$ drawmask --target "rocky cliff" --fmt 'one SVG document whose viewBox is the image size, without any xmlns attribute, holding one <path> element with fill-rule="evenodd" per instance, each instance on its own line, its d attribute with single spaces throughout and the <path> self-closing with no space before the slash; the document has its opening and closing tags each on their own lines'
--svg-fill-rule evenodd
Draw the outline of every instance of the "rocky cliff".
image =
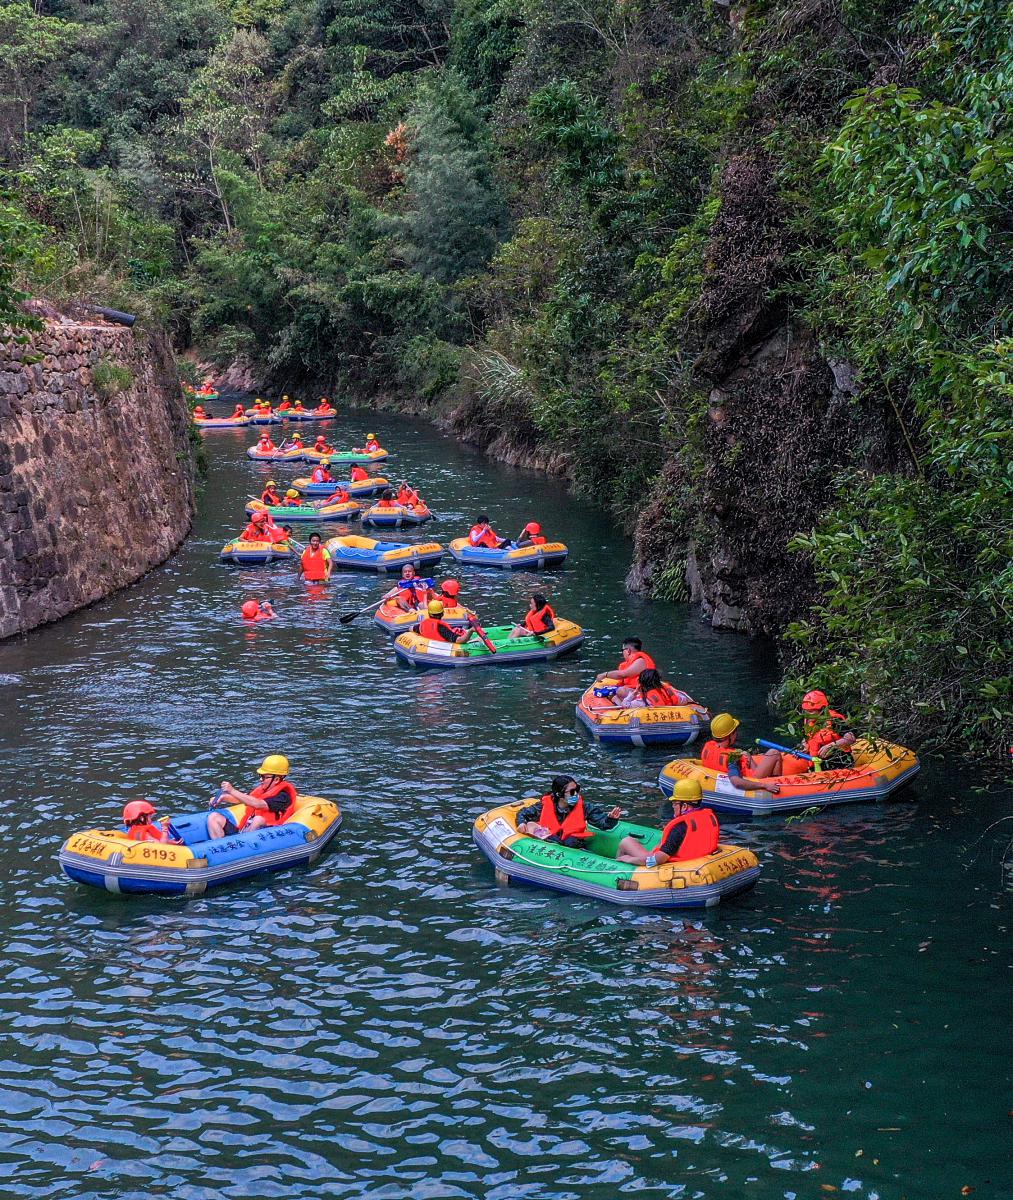
<svg viewBox="0 0 1013 1200">
<path fill-rule="evenodd" d="M 81 324 L 66 317 L 48 316 L 41 331 L 29 336 L 25 344 L 0 346 L 0 637 L 7 637 L 57 619 L 133 582 L 177 549 L 190 528 L 194 505 L 194 472 L 188 434 L 189 417 L 168 346 L 160 334 L 96 321 Z"/>
</svg>

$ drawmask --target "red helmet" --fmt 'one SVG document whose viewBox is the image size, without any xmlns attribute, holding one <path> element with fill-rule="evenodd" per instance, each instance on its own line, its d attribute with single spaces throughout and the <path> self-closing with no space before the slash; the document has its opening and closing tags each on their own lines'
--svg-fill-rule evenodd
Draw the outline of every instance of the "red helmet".
<svg viewBox="0 0 1013 1200">
<path fill-rule="evenodd" d="M 460 591 L 460 583 L 454 579 L 448 579 L 441 582 L 440 587 L 440 591 L 445 595 L 455 597 L 459 595 Z"/>
<path fill-rule="evenodd" d="M 269 515 L 265 510 L 261 509 L 254 512 L 252 517 L 253 523 L 260 523 L 268 520 Z"/>
<path fill-rule="evenodd" d="M 243 617 L 247 619 L 251 619 L 255 618 L 259 610 L 259 603 L 255 600 L 249 600 L 243 603 L 241 610 Z"/>
<path fill-rule="evenodd" d="M 530 522 L 524 527 L 524 532 L 536 535 L 541 535 L 541 525 L 536 522 Z"/>
<path fill-rule="evenodd" d="M 140 799 L 129 802 L 124 808 L 123 813 L 123 820 L 124 824 L 131 824 L 137 821 L 140 817 L 154 815 L 156 811 L 153 805 L 147 799 Z"/>
<path fill-rule="evenodd" d="M 844 715 L 829 708 L 829 700 L 825 692 L 821 690 L 815 689 L 806 693 L 801 702 L 802 711 L 811 714 L 820 714 L 827 711 L 829 716 L 839 719 L 844 719 Z"/>
</svg>

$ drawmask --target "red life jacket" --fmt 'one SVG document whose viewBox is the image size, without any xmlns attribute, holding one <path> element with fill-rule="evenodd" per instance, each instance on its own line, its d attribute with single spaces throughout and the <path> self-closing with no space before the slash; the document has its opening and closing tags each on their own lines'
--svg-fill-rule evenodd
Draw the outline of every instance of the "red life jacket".
<svg viewBox="0 0 1013 1200">
<path fill-rule="evenodd" d="M 273 785 L 262 783 L 252 790 L 250 795 L 258 799 L 271 799 L 283 793 L 287 794 L 289 798 L 289 803 L 287 807 L 280 815 L 276 815 L 268 810 L 260 810 L 247 806 L 238 828 L 242 831 L 253 817 L 260 816 L 264 818 L 267 825 L 272 826 L 284 823 L 290 818 L 295 808 L 297 798 L 297 794 L 293 785 L 285 780 L 276 780 Z"/>
<path fill-rule="evenodd" d="M 483 546 L 491 548 L 498 548 L 500 540 L 490 527 L 484 527 L 476 524 L 469 532 L 469 540 L 472 546 Z"/>
<path fill-rule="evenodd" d="M 322 546 L 315 551 L 309 546 L 303 551 L 301 558 L 301 565 L 304 576 L 308 581 L 323 581 L 326 577 L 326 568 L 327 558 Z"/>
<path fill-rule="evenodd" d="M 714 740 L 710 740 L 703 744 L 701 752 L 701 760 L 704 766 L 719 772 L 726 772 L 728 767 L 731 749 L 727 747 L 722 747 Z M 739 763 L 743 776 L 752 766 L 752 759 L 748 754 L 739 753 Z"/>
<path fill-rule="evenodd" d="M 315 483 L 315 484 L 328 481 L 326 474 L 321 467 L 316 467 L 313 471 L 311 477 L 311 483 Z"/>
<path fill-rule="evenodd" d="M 254 524 L 250 522 L 240 535 L 238 540 L 254 542 L 265 542 L 271 540 L 268 530 L 265 523 Z"/>
<path fill-rule="evenodd" d="M 167 842 L 170 834 L 158 824 L 148 823 L 130 826 L 127 831 L 128 840 L 139 842 L 144 841 Z"/>
<path fill-rule="evenodd" d="M 258 451 L 265 452 L 273 451 L 276 447 L 269 438 L 262 438 L 257 446 Z"/>
<path fill-rule="evenodd" d="M 680 706 L 687 702 L 680 693 L 665 683 L 662 687 L 648 690 L 644 695 L 644 699 L 649 707 L 671 706 Z"/>
<path fill-rule="evenodd" d="M 378 442 L 375 439 L 368 442 L 365 447 L 365 452 L 372 453 L 380 450 L 381 448 Z"/>
<path fill-rule="evenodd" d="M 233 419 L 245 417 L 245 410 L 241 404 L 237 404 L 232 415 Z"/>
<path fill-rule="evenodd" d="M 828 725 L 809 732 L 807 728 L 805 740 L 806 750 L 813 757 L 820 757 L 828 745 L 839 740 L 841 735 L 833 729 L 832 725 Z"/>
<path fill-rule="evenodd" d="M 534 612 L 530 611 L 525 615 L 524 624 L 531 633 L 540 634 L 548 631 L 548 624 L 546 618 L 555 619 L 556 615 L 551 606 L 547 604 L 542 608 Z"/>
<path fill-rule="evenodd" d="M 282 504 L 282 498 L 272 489 L 266 488 L 262 494 L 261 499 L 262 503 L 277 506 Z"/>
<path fill-rule="evenodd" d="M 345 489 L 341 488 L 333 493 L 324 502 L 325 506 L 337 503 L 347 503 L 350 498 L 349 494 Z"/>
<path fill-rule="evenodd" d="M 364 480 L 368 478 L 368 472 L 361 466 L 359 464 L 352 466 L 350 473 L 350 478 L 352 482 L 356 482 Z"/>
<path fill-rule="evenodd" d="M 404 506 L 414 505 L 419 503 L 419 496 L 413 489 L 407 488 L 401 488 L 397 494 L 397 502 Z"/>
<path fill-rule="evenodd" d="M 427 616 L 420 623 L 418 627 L 418 632 L 420 636 L 433 640 L 442 642 L 453 641 L 453 637 L 447 638 L 441 630 L 447 630 L 448 628 L 444 623 L 435 618 Z"/>
<path fill-rule="evenodd" d="M 718 847 L 720 830 L 717 818 L 710 808 L 700 808 L 676 817 L 664 827 L 660 841 L 649 853 L 654 853 L 661 848 L 670 832 L 678 825 L 686 825 L 686 833 L 683 841 L 674 857 L 677 862 L 701 858 L 712 853 Z"/>
<path fill-rule="evenodd" d="M 577 802 L 567 813 L 561 823 L 558 818 L 552 796 L 548 793 L 542 797 L 542 806 L 538 822 L 562 840 L 571 837 L 590 839 L 595 835 L 587 827 L 583 797 L 579 798 Z"/>
<path fill-rule="evenodd" d="M 528 540 L 535 545 L 542 545 L 547 543 L 546 537 L 542 535 L 530 535 Z"/>
</svg>

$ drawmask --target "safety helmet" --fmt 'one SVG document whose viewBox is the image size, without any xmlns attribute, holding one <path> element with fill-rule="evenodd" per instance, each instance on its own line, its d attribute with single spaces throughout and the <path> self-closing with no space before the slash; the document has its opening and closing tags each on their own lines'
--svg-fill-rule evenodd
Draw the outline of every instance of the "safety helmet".
<svg viewBox="0 0 1013 1200">
<path fill-rule="evenodd" d="M 286 492 L 286 498 L 294 498 L 298 497 L 298 493 L 295 489 L 289 488 Z"/>
<path fill-rule="evenodd" d="M 289 396 L 285 393 L 282 398 L 283 402 L 289 400 Z"/>
<path fill-rule="evenodd" d="M 324 458 L 326 459 L 321 460 L 320 465 L 323 467 L 330 467 L 330 459 Z"/>
<path fill-rule="evenodd" d="M 673 793 L 673 800 L 688 804 L 700 804 L 702 800 L 702 789 L 699 780 L 692 778 L 683 778 L 676 782 Z"/>
<path fill-rule="evenodd" d="M 376 435 L 372 432 L 371 432 L 366 435 L 367 436 L 367 440 L 370 440 L 375 439 Z"/>
<path fill-rule="evenodd" d="M 241 610 L 243 617 L 247 619 L 253 619 L 257 614 L 259 610 L 259 603 L 255 600 L 248 600 L 242 604 Z"/>
<path fill-rule="evenodd" d="M 123 811 L 123 820 L 124 824 L 130 824 L 138 820 L 142 816 L 149 815 L 154 815 L 156 811 L 153 805 L 147 799 L 137 799 L 126 804 Z"/>
<path fill-rule="evenodd" d="M 460 583 L 454 579 L 446 579 L 440 585 L 440 590 L 446 595 L 452 597 L 457 597 L 460 592 Z"/>
<path fill-rule="evenodd" d="M 265 487 L 272 487 L 272 488 L 277 486 L 277 481 L 273 480 L 274 479 L 270 479 L 266 481 Z"/>
<path fill-rule="evenodd" d="M 815 713 L 821 712 L 829 706 L 829 701 L 826 693 L 821 690 L 815 689 L 806 693 L 803 698 L 801 703 L 801 707 L 804 712 Z"/>
<path fill-rule="evenodd" d="M 740 725 L 740 721 L 728 713 L 720 713 L 713 718 L 710 725 L 710 731 L 713 738 L 720 739 L 730 736 Z"/>
<path fill-rule="evenodd" d="M 302 442 L 302 436 L 298 433 L 294 433 L 292 436 L 292 440 L 298 442 Z"/>
<path fill-rule="evenodd" d="M 524 528 L 524 532 L 538 535 L 541 533 L 541 525 L 536 522 L 529 522 Z"/>
<path fill-rule="evenodd" d="M 289 760 L 283 755 L 277 754 L 273 754 L 266 757 L 261 765 L 257 770 L 257 774 L 262 775 L 268 775 L 285 776 L 289 773 L 290 767 Z"/>
<path fill-rule="evenodd" d="M 267 521 L 269 515 L 265 510 L 261 509 L 254 512 L 252 517 L 253 523 L 261 523 Z"/>
<path fill-rule="evenodd" d="M 444 604 L 439 599 L 434 599 L 429 602 L 427 607 L 428 615 L 434 617 L 442 616 L 444 612 Z"/>
</svg>

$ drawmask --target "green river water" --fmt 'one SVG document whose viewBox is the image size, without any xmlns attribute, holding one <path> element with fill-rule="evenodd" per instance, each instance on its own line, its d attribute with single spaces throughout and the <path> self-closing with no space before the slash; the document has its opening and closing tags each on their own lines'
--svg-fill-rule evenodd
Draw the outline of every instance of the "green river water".
<svg viewBox="0 0 1013 1200">
<path fill-rule="evenodd" d="M 572 548 L 567 566 L 542 578 L 557 611 L 587 628 L 583 650 L 554 664 L 458 673 L 418 672 L 396 663 L 387 637 L 366 618 L 341 628 L 336 616 L 379 595 L 378 577 L 345 575 L 312 592 L 286 566 L 247 570 L 218 565 L 218 548 L 241 527 L 243 501 L 270 473 L 243 457 L 253 431 L 207 431 L 211 471 L 194 531 L 180 553 L 137 585 L 52 627 L 1 645 L 3 913 L 0 1194 L 13 1197 L 220 1200 L 368 1197 L 372 1200 L 613 1200 L 619 1196 L 884 1200 L 1010 1197 L 1009 895 L 999 856 L 1008 836 L 984 828 L 1009 810 L 1008 796 L 975 793 L 973 772 L 933 763 L 895 802 L 844 809 L 801 821 L 725 822 L 723 839 L 752 847 L 764 867 L 756 890 L 705 914 L 640 913 L 538 890 L 499 887 L 470 836 L 473 818 L 501 798 L 541 792 L 553 772 L 572 771 L 592 798 L 623 804 L 648 824 L 663 819 L 655 782 L 665 750 L 603 751 L 579 731 L 572 709 L 590 675 L 616 661 L 623 634 L 639 632 L 670 678 L 714 709 L 741 716 L 748 738 L 772 732 L 765 697 L 777 674 L 769 646 L 709 629 L 689 607 L 641 604 L 622 589 L 630 546 L 604 518 L 540 475 L 496 466 L 423 424 L 358 414 L 327 429 L 339 445 L 360 441 L 367 419 L 398 455 L 387 472 L 413 479 L 441 519 L 420 532 L 381 534 L 394 540 L 458 537 L 481 507 L 508 533 L 534 516 Z M 55 857 L 70 831 L 110 825 L 126 798 L 145 793 L 165 812 L 199 809 L 221 778 L 248 787 L 264 753 L 286 752 L 299 789 L 338 800 L 345 827 L 319 863 L 186 901 L 118 897 L 70 883 Z M 533 577 L 461 568 L 466 598 L 491 625 L 521 616 Z M 245 628 L 238 607 L 246 597 L 271 598 L 281 619 Z M 280 482 L 304 470 L 278 466 Z"/>
</svg>

